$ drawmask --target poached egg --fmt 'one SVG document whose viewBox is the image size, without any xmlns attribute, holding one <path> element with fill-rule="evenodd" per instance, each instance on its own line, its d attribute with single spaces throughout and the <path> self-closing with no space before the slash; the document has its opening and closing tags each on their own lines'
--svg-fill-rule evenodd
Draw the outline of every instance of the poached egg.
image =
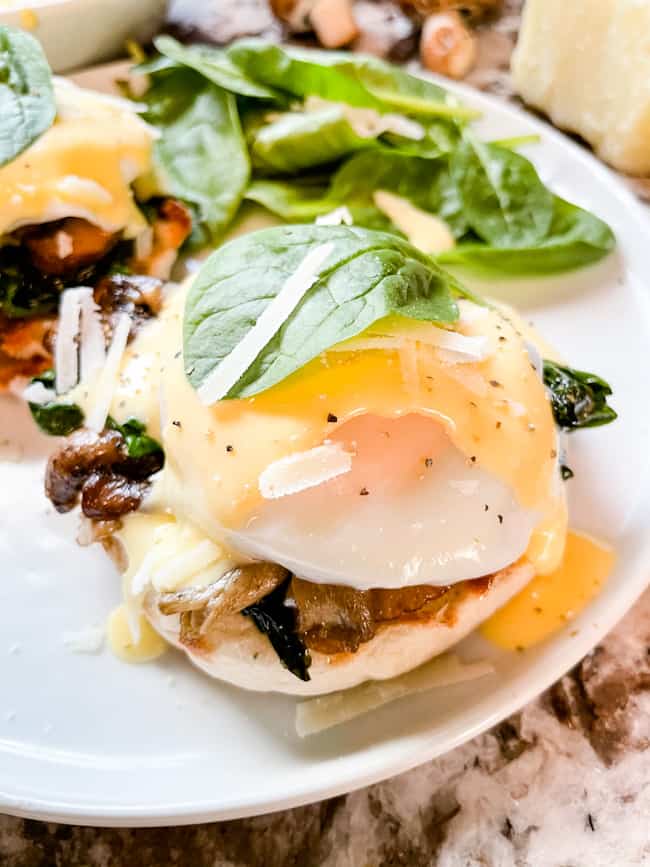
<svg viewBox="0 0 650 867">
<path fill-rule="evenodd" d="M 147 326 L 125 352 L 109 410 L 119 423 L 135 415 L 163 445 L 167 461 L 140 513 L 125 516 L 122 537 L 132 562 L 131 579 L 141 566 L 143 557 L 175 524 L 194 528 L 185 571 L 164 569 L 170 590 L 182 583 L 199 585 L 213 580 L 220 561 L 225 572 L 235 559 L 257 558 L 279 563 L 307 580 L 361 589 L 450 584 L 490 574 L 526 557 L 538 574 L 552 572 L 561 561 L 567 532 L 567 510 L 558 467 L 558 436 L 547 395 L 514 314 L 465 302 L 453 332 L 434 325 L 393 319 L 380 322 L 361 338 L 332 348 L 284 381 L 253 397 L 203 406 L 184 374 L 181 347 L 185 284 L 171 294 L 159 319 Z M 451 352 L 438 332 L 470 338 L 484 346 L 482 353 Z M 211 562 L 190 555 L 206 538 L 214 544 Z"/>
</svg>

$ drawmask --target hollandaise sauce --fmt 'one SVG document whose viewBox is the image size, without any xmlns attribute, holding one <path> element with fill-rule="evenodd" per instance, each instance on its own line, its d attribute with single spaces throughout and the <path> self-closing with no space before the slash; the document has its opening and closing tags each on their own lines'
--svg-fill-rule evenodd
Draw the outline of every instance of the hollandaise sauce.
<svg viewBox="0 0 650 867">
<path fill-rule="evenodd" d="M 140 615 L 139 622 L 139 635 L 136 639 L 132 636 L 126 613 L 125 607 L 121 604 L 110 614 L 107 625 L 107 636 L 110 649 L 122 661 L 130 663 L 139 663 L 148 662 L 157 658 L 163 654 L 167 648 L 167 644 L 155 631 L 144 616 Z"/>
<path fill-rule="evenodd" d="M 568 534 L 564 557 L 560 566 L 549 574 L 539 574 L 516 596 L 485 623 L 480 630 L 483 636 L 500 647 L 511 650 L 527 648 L 540 642 L 563 627 L 577 616 L 601 590 L 614 565 L 615 555 L 611 547 L 593 540 L 588 536 L 573 531 Z"/>
</svg>

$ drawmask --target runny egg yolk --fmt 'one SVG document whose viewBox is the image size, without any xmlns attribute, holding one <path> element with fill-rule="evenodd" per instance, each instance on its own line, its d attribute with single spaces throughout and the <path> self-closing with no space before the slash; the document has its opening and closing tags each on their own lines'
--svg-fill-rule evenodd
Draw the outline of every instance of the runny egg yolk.
<svg viewBox="0 0 650 867">
<path fill-rule="evenodd" d="M 143 330 L 126 354 L 110 412 L 119 422 L 133 415 L 145 422 L 150 433 L 163 441 L 167 463 L 146 506 L 148 512 L 190 521 L 208 536 L 244 552 L 271 559 L 272 550 L 250 545 L 250 529 L 266 508 L 259 484 L 260 475 L 276 461 L 339 439 L 350 451 L 373 455 L 373 425 L 363 423 L 354 436 L 345 437 L 352 422 L 375 419 L 404 429 L 421 419 L 400 447 L 414 452 L 406 460 L 368 461 L 374 475 L 365 482 L 354 468 L 350 478 L 359 488 L 358 506 L 350 509 L 351 523 L 369 516 L 372 491 L 380 476 L 405 471 L 404 481 L 442 454 L 449 464 L 434 464 L 442 479 L 468 498 L 443 515 L 434 491 L 421 503 L 423 538 L 432 516 L 455 522 L 455 531 L 466 533 L 467 544 L 430 555 L 433 570 L 406 568 L 397 576 L 374 574 L 361 583 L 352 557 L 340 567 L 324 562 L 303 573 L 305 578 L 362 587 L 455 581 L 492 571 L 495 561 L 485 554 L 486 571 L 474 552 L 473 572 L 436 570 L 458 551 L 498 549 L 511 525 L 520 527 L 511 551 L 502 547 L 503 567 L 527 553 L 537 572 L 550 572 L 561 560 L 566 533 L 566 506 L 557 467 L 558 442 L 548 398 L 515 323 L 502 313 L 487 309 L 454 325 L 458 333 L 485 338 L 490 350 L 479 360 L 453 360 L 422 340 L 411 339 L 406 325 L 404 348 L 330 350 L 281 383 L 254 397 L 202 406 L 186 378 L 181 357 L 181 326 L 185 287 L 170 298 L 160 319 Z M 477 537 L 464 505 L 471 502 L 477 513 L 493 507 L 486 493 L 509 504 L 510 514 L 493 508 L 489 542 Z M 379 528 L 368 519 L 352 546 L 369 549 Z M 300 501 L 289 496 L 273 502 L 298 510 Z M 406 564 L 408 539 L 397 536 Z M 329 526 L 310 530 L 326 540 Z M 400 521 L 399 507 L 391 512 L 394 523 Z M 400 321 L 385 324 L 393 331 L 400 329 Z M 414 496 L 420 489 L 409 481 Z M 422 445 L 423 430 L 429 445 Z M 402 502 L 412 508 L 414 499 Z"/>
<path fill-rule="evenodd" d="M 134 237 L 146 224 L 133 199 L 131 184 L 150 170 L 153 132 L 128 106 L 115 99 L 81 89 L 66 81 L 55 79 L 57 116 L 53 125 L 15 159 L 0 168 L 0 238 L 20 227 L 70 217 L 84 218 L 108 231 L 124 230 L 125 238 Z"/>
</svg>

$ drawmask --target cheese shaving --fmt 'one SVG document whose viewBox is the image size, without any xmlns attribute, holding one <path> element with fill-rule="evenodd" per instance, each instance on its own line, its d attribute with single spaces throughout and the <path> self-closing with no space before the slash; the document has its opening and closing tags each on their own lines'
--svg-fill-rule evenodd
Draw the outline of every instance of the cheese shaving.
<svg viewBox="0 0 650 867">
<path fill-rule="evenodd" d="M 417 402 L 419 398 L 420 388 L 420 380 L 418 364 L 418 349 L 417 342 L 410 340 L 406 340 L 399 354 L 400 368 L 404 383 L 412 399 Z"/>
<path fill-rule="evenodd" d="M 344 450 L 340 443 L 319 446 L 307 451 L 292 454 L 269 465 L 259 476 L 259 489 L 264 498 L 273 499 L 297 493 L 308 488 L 315 487 L 327 481 L 350 471 L 352 464 L 352 455 Z"/>
<path fill-rule="evenodd" d="M 391 132 L 406 138 L 419 141 L 425 137 L 425 130 L 422 125 L 401 115 L 393 113 L 381 114 L 373 109 L 344 106 L 344 114 L 349 124 L 358 136 L 364 138 L 375 138 L 387 132 Z"/>
<path fill-rule="evenodd" d="M 105 636 L 105 632 L 103 628 L 99 626 L 91 626 L 86 628 L 75 631 L 68 631 L 63 633 L 63 643 L 66 648 L 73 653 L 84 654 L 95 654 L 100 652 L 103 647 Z"/>
<path fill-rule="evenodd" d="M 352 106 L 345 103 L 337 103 L 313 95 L 307 97 L 304 103 L 303 110 L 309 112 L 320 111 L 324 108 L 338 107 L 356 134 L 362 138 L 375 138 L 387 132 L 391 132 L 406 138 L 417 140 L 422 140 L 426 134 L 425 128 L 418 122 L 397 113 L 380 113 L 374 109 Z M 285 115 L 279 113 L 266 114 L 266 121 L 278 120 Z"/>
<path fill-rule="evenodd" d="M 316 225 L 339 225 L 344 224 L 348 226 L 353 225 L 353 218 L 347 206 L 340 206 L 332 211 L 317 217 L 315 221 Z"/>
<path fill-rule="evenodd" d="M 457 299 L 457 305 L 459 312 L 458 324 L 466 325 L 471 324 L 484 318 L 489 314 L 490 310 L 487 306 L 481 305 L 467 299 Z"/>
<path fill-rule="evenodd" d="M 74 387 L 78 380 L 78 349 L 77 342 L 80 324 L 81 300 L 80 289 L 67 289 L 62 293 L 60 302 L 58 327 L 55 348 L 56 394 L 64 394 Z"/>
<path fill-rule="evenodd" d="M 300 302 L 306 293 L 318 279 L 321 268 L 334 248 L 333 244 L 328 242 L 313 249 L 306 255 L 296 270 L 287 280 L 277 295 L 265 309 L 253 327 L 236 347 L 221 362 L 209 376 L 197 391 L 200 401 L 205 405 L 211 405 L 225 396 L 246 371 L 266 344 L 270 341 Z"/>
<path fill-rule="evenodd" d="M 78 289 L 81 300 L 81 326 L 80 349 L 80 380 L 85 383 L 102 368 L 106 359 L 105 340 L 100 311 L 93 298 L 93 290 L 89 288 Z"/>
<path fill-rule="evenodd" d="M 221 549 L 209 539 L 205 540 L 189 549 L 183 551 L 167 560 L 164 565 L 155 570 L 150 581 L 157 590 L 165 590 L 190 583 L 192 577 L 197 573 L 206 569 L 218 560 L 223 555 Z"/>
<path fill-rule="evenodd" d="M 326 351 L 331 352 L 352 352 L 373 350 L 394 351 L 400 351 L 403 347 L 405 343 L 404 338 L 396 336 L 369 336 L 365 337 L 354 338 L 335 345 Z"/>
<path fill-rule="evenodd" d="M 98 432 L 103 430 L 115 390 L 117 386 L 121 362 L 127 343 L 131 324 L 129 315 L 124 313 L 119 316 L 114 329 L 112 341 L 106 357 L 105 363 L 97 382 L 94 403 L 87 417 L 86 426 L 91 430 Z"/>
<path fill-rule="evenodd" d="M 384 190 L 377 190 L 373 195 L 374 204 L 387 215 L 397 228 L 404 232 L 413 245 L 424 252 L 432 255 L 441 253 L 455 247 L 455 239 L 449 227 L 445 221 L 438 217 L 413 205 L 409 200 Z"/>
<path fill-rule="evenodd" d="M 404 323 L 403 336 L 443 351 L 445 360 L 450 360 L 457 363 L 482 361 L 491 354 L 491 349 L 488 339 L 485 335 L 470 336 L 411 319 L 408 323 Z"/>
<path fill-rule="evenodd" d="M 383 681 L 372 681 L 345 691 L 325 695 L 297 704 L 295 722 L 297 734 L 303 738 L 344 723 L 405 696 L 478 679 L 494 672 L 493 666 L 487 660 L 464 665 L 455 654 L 444 654 L 403 675 Z"/>
<path fill-rule="evenodd" d="M 55 392 L 51 389 L 47 388 L 42 382 L 33 382 L 20 392 L 21 397 L 26 401 L 38 405 L 43 405 L 55 400 L 56 396 Z"/>
</svg>

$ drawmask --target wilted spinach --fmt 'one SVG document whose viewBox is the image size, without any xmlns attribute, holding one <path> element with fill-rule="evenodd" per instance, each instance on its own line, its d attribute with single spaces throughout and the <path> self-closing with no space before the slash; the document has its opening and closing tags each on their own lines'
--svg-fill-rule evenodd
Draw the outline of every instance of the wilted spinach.
<svg viewBox="0 0 650 867">
<path fill-rule="evenodd" d="M 79 405 L 59 401 L 55 398 L 43 404 L 28 402 L 29 409 L 36 424 L 43 433 L 54 436 L 66 436 L 82 426 L 84 421 L 84 415 Z M 54 395 L 55 374 L 53 370 L 48 370 L 33 378 L 31 383 L 41 383 L 46 389 L 51 389 Z"/>
<path fill-rule="evenodd" d="M 155 455 L 160 457 L 161 461 L 161 466 L 164 459 L 164 452 L 159 442 L 147 434 L 145 424 L 132 417 L 120 425 L 109 415 L 106 422 L 106 427 L 110 429 L 115 430 L 122 434 L 126 443 L 128 456 L 132 458 L 140 458 Z"/>
<path fill-rule="evenodd" d="M 600 426 L 610 423 L 617 418 L 617 414 L 607 403 L 607 399 L 612 393 L 611 387 L 604 380 L 592 373 L 576 370 L 545 360 L 543 372 L 544 382 L 550 392 L 553 413 L 557 425 L 563 429 L 569 431 L 581 428 Z"/>
<path fill-rule="evenodd" d="M 308 650 L 297 631 L 296 609 L 285 605 L 285 601 L 290 581 L 289 578 L 260 601 L 244 609 L 242 615 L 250 617 L 259 631 L 266 635 L 284 667 L 301 680 L 310 681 L 309 669 L 311 660 Z"/>
</svg>

